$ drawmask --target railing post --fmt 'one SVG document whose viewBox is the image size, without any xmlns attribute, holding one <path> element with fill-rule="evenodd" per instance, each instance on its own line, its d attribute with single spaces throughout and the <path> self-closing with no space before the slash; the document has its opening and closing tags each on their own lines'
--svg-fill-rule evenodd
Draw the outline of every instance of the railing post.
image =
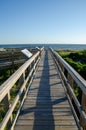
<svg viewBox="0 0 86 130">
<path fill-rule="evenodd" d="M 42 51 L 40 49 L 40 54 L 39 54 L 41 58 L 41 55 Z"/>
<path fill-rule="evenodd" d="M 58 61 L 59 64 L 62 70 L 63 73 L 65 70 L 63 65 Z"/>
<path fill-rule="evenodd" d="M 62 68 L 60 69 L 59 69 L 61 73 L 62 78 L 64 82 L 65 84 L 66 82 L 67 88 L 67 92 L 69 96 L 71 101 L 70 104 L 71 104 L 75 119 L 80 129 L 86 130 L 86 81 L 72 68 L 60 55 L 53 51 L 52 51 L 56 60 L 58 61 L 58 66 L 61 66 L 57 68 Z M 75 95 L 78 93 L 76 92 L 78 91 L 79 95 Z M 78 90 L 76 91 L 74 93 L 73 91 L 74 90 Z M 82 100 L 81 102 L 81 98 L 82 96 Z M 80 89 L 76 89 L 77 88 L 78 88 Z M 63 74 L 64 72 L 64 76 Z M 72 88 L 69 88 L 70 87 Z M 79 91 L 80 90 L 80 93 Z"/>
<path fill-rule="evenodd" d="M 73 85 L 74 81 L 71 75 L 70 76 L 69 72 L 67 76 L 68 82 L 70 85 L 73 90 L 74 85 L 73 87 Z M 72 97 L 70 92 L 68 91 L 69 96 L 72 101 Z"/>
<path fill-rule="evenodd" d="M 21 87 L 25 81 L 25 71 L 24 71 L 21 76 L 19 80 L 19 88 L 21 88 Z M 25 92 L 26 92 L 26 87 L 24 85 L 24 89 L 21 96 L 20 100 L 22 100 L 23 97 Z"/>
<path fill-rule="evenodd" d="M 34 58 L 33 65 L 33 73 L 35 70 L 35 60 Z"/>
<path fill-rule="evenodd" d="M 29 69 L 29 74 L 31 70 L 32 69 L 30 64 Z M 29 78 L 29 82 L 31 78 L 31 77 L 30 75 Z"/>
<path fill-rule="evenodd" d="M 68 81 L 71 87 L 73 88 L 74 86 L 73 85 L 74 81 L 71 75 L 68 73 L 67 77 L 68 79 Z"/>
<path fill-rule="evenodd" d="M 10 93 L 9 91 L 2 101 L 4 112 L 5 110 L 5 115 L 11 106 L 10 101 Z M 8 122 L 6 127 L 8 128 L 6 129 L 10 129 L 10 128 L 12 124 L 12 116 L 11 116 Z"/>
<path fill-rule="evenodd" d="M 25 64 L 20 67 L 21 68 L 17 70 L 5 83 L 1 85 L 0 92 L 0 98 L 1 106 L 3 110 L 2 111 L 2 119 L 0 125 L 0 130 L 4 130 L 6 128 L 7 130 L 11 130 L 10 129 L 15 122 L 19 113 L 21 106 L 20 102 L 21 104 L 21 100 L 23 104 L 22 98 L 24 101 L 26 95 L 25 92 L 27 93 L 26 89 L 27 83 L 29 83 L 30 80 L 32 75 L 33 75 L 33 68 L 35 71 L 36 65 L 36 64 L 39 58 L 39 54 L 41 53 L 37 52 L 37 54 L 32 57 L 33 58 L 27 61 L 26 62 Z M 10 92 L 14 92 L 14 96 L 13 94 L 11 99 L 10 96 L 11 96 Z M 18 112 L 16 116 L 15 113 L 16 115 L 15 110 L 18 110 L 17 112 Z M 3 88 L 4 85 L 4 90 Z M 13 120 L 12 118 L 13 115 Z M 12 89 L 13 87 L 13 91 Z M 15 92 L 14 90 L 15 88 Z M 23 98 L 24 95 L 24 99 Z M 16 105 L 18 104 L 18 106 Z M 16 107 L 17 106 L 17 109 Z M 19 107 L 19 110 L 18 109 Z"/>
<path fill-rule="evenodd" d="M 21 76 L 19 80 L 19 87 L 21 87 L 21 86 L 25 80 L 25 71 Z"/>
<path fill-rule="evenodd" d="M 25 70 L 24 73 L 22 74 L 23 80 L 23 84 L 25 81 Z M 24 87 L 24 94 L 26 91 L 26 87 Z"/>
<path fill-rule="evenodd" d="M 82 97 L 82 107 L 85 113 L 86 113 L 86 96 L 83 92 Z M 86 130 L 86 123 L 84 122 L 82 118 L 81 117 L 81 122 L 83 129 L 84 130 Z"/>
</svg>

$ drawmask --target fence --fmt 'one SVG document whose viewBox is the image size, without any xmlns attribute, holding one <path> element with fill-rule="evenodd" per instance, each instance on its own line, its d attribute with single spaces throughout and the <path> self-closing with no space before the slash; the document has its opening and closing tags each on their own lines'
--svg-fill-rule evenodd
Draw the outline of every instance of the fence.
<svg viewBox="0 0 86 130">
<path fill-rule="evenodd" d="M 71 106 L 75 119 L 79 128 L 85 130 L 86 130 L 86 81 L 71 67 L 60 55 L 51 48 L 50 50 L 51 50 L 53 56 L 57 66 L 60 72 L 60 75 L 63 83 L 65 87 L 66 94 L 69 100 L 69 102 Z M 82 99 L 78 100 L 74 92 L 74 89 L 77 88 L 81 91 L 79 91 L 80 93 L 81 98 Z"/>
<path fill-rule="evenodd" d="M 5 130 L 3 129 L 9 130 L 13 130 L 15 124 L 20 111 L 21 107 L 23 103 L 27 93 L 30 85 L 32 81 L 33 75 L 36 69 L 36 67 L 39 61 L 44 48 L 41 48 L 40 51 L 39 51 L 34 55 L 19 68 L 11 77 L 0 86 L 0 108 L 2 108 L 1 113 L 0 112 L 1 117 L 3 117 L 1 121 L 0 128 L 0 130 Z M 29 83 L 29 87 L 28 85 Z"/>
</svg>

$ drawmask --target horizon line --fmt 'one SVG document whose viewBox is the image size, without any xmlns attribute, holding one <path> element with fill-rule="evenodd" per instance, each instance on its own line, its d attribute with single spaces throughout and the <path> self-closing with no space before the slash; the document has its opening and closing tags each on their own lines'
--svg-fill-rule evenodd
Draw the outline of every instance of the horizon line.
<svg viewBox="0 0 86 130">
<path fill-rule="evenodd" d="M 19 45 L 20 44 L 86 44 L 86 43 L 80 42 L 81 43 L 76 43 L 72 42 L 74 43 L 70 42 L 72 43 L 0 43 L 0 45 L 1 45 L 5 44 L 3 45 L 15 44 Z"/>
</svg>

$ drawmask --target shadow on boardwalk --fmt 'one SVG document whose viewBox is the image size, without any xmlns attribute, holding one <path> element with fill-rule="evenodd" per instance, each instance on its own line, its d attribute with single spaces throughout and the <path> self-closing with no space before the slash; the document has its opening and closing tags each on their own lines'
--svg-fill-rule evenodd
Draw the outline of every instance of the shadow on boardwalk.
<svg viewBox="0 0 86 130">
<path fill-rule="evenodd" d="M 38 92 L 36 104 L 36 108 L 38 108 L 37 112 L 35 112 L 35 116 L 33 130 L 49 130 L 47 129 L 52 130 L 54 130 L 54 121 L 52 109 L 51 93 L 50 92 L 49 76 L 49 61 L 48 54 L 49 53 L 45 52 L 46 53 L 44 59 L 43 64 L 42 68 L 43 66 L 42 74 L 40 78 L 41 78 Z"/>
<path fill-rule="evenodd" d="M 26 110 L 25 108 L 22 110 L 20 115 L 22 116 L 25 115 L 32 113 L 34 113 L 34 119 L 33 126 L 32 130 L 55 130 L 54 118 L 53 113 L 53 105 L 58 104 L 62 102 L 64 102 L 68 99 L 65 97 L 61 97 L 57 99 L 52 101 L 51 96 L 52 98 L 51 94 L 51 90 L 50 89 L 54 86 L 52 85 L 57 85 L 61 83 L 61 81 L 59 82 L 53 83 L 55 84 L 50 84 L 50 77 L 51 77 L 50 73 L 49 73 L 51 69 L 49 68 L 50 66 L 49 62 L 50 60 L 48 56 L 48 53 L 46 52 L 45 56 L 43 61 L 41 61 L 41 65 L 39 65 L 38 72 L 39 73 L 40 68 L 42 73 L 39 77 L 40 78 L 36 78 L 38 77 L 37 72 L 34 78 L 35 81 L 36 79 L 40 80 L 39 87 L 38 86 L 34 88 L 32 87 L 30 88 L 30 92 L 33 91 L 33 93 L 36 89 L 38 91 L 36 99 L 36 103 L 35 107 L 28 107 Z"/>
<path fill-rule="evenodd" d="M 52 58 L 48 50 L 48 52 L 46 51 L 44 55 L 43 55 L 35 75 L 33 79 L 33 81 L 28 92 L 28 94 L 21 111 L 15 127 L 15 130 L 58 130 L 64 130 L 62 129 L 69 130 L 78 130 L 71 110 L 62 86 L 61 79 L 60 79 L 56 69 Z"/>
</svg>

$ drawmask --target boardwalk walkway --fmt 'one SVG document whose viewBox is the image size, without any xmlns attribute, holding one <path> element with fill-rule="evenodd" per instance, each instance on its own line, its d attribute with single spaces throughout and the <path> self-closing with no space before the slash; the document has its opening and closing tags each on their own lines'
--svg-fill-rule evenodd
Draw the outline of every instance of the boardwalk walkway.
<svg viewBox="0 0 86 130">
<path fill-rule="evenodd" d="M 46 51 L 42 56 L 42 57 L 32 83 L 28 92 L 28 94 L 25 101 L 18 119 L 15 128 L 15 130 L 78 130 L 77 126 L 74 119 L 71 109 L 64 91 L 64 88 L 62 87 L 62 83 L 58 73 L 58 71 L 53 60 L 52 56 L 51 56 L 49 51 Z"/>
</svg>

